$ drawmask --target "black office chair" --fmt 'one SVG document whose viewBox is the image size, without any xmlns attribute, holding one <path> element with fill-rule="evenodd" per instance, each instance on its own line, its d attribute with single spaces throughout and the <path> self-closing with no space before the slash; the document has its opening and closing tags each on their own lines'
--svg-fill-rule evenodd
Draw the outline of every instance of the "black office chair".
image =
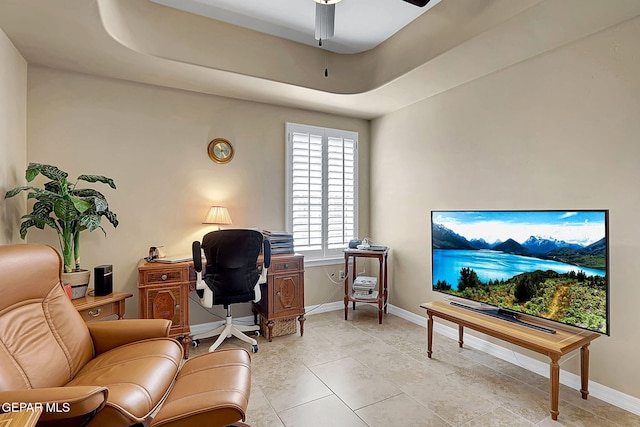
<svg viewBox="0 0 640 427">
<path fill-rule="evenodd" d="M 247 326 L 233 325 L 230 304 L 260 301 L 260 283 L 266 283 L 268 266 L 270 266 L 271 256 L 269 240 L 264 238 L 261 232 L 255 230 L 241 229 L 212 231 L 204 236 L 201 244 L 197 241 L 193 242 L 192 246 L 194 265 L 197 277 L 196 290 L 200 298 L 200 304 L 209 309 L 214 305 L 223 305 L 227 312 L 225 324 L 214 330 L 204 333 L 193 335 L 196 345 L 200 339 L 220 335 L 209 349 L 209 353 L 213 351 L 228 337 L 234 336 L 252 345 L 252 351 L 257 353 L 258 349 L 257 341 L 242 332 L 257 331 L 259 335 L 259 325 Z M 203 279 L 202 270 L 202 250 L 206 259 L 206 270 Z M 263 264 L 258 266 L 258 258 L 261 251 L 263 252 Z"/>
</svg>

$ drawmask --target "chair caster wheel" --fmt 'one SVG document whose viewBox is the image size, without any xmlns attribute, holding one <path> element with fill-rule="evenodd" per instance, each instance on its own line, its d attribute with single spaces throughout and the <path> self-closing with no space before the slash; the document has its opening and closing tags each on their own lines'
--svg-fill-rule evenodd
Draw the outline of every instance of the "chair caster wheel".
<svg viewBox="0 0 640 427">
<path fill-rule="evenodd" d="M 255 336 L 259 337 L 260 335 L 261 337 L 261 333 L 258 329 L 256 332 L 255 330 Z"/>
<path fill-rule="evenodd" d="M 253 353 L 257 353 L 258 351 L 258 345 L 253 345 L 252 347 L 252 351 Z"/>
<path fill-rule="evenodd" d="M 194 347 L 198 347 L 200 343 L 200 340 L 196 339 L 194 340 L 192 340 L 191 345 Z"/>
</svg>

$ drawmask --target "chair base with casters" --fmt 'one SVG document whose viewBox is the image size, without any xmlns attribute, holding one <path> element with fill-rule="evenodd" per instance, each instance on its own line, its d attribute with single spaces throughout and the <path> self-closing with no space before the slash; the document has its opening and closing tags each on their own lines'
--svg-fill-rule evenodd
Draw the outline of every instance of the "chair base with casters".
<svg viewBox="0 0 640 427">
<path fill-rule="evenodd" d="M 256 336 L 260 336 L 260 325 L 238 325 L 232 323 L 231 306 L 225 306 L 227 313 L 225 320 L 225 324 L 211 331 L 194 335 L 192 337 L 194 346 L 198 346 L 201 339 L 209 338 L 215 336 L 219 336 L 215 342 L 209 347 L 209 352 L 215 351 L 222 343 L 225 339 L 234 336 L 239 339 L 252 345 L 252 352 L 258 352 L 258 344 L 256 340 L 246 335 L 244 332 L 256 332 Z"/>
<path fill-rule="evenodd" d="M 220 230 L 206 234 L 203 238 L 202 244 L 197 241 L 193 242 L 192 251 L 196 276 L 196 288 L 202 307 L 211 308 L 215 305 L 223 305 L 226 311 L 225 324 L 213 330 L 191 336 L 195 346 L 199 345 L 200 340 L 218 335 L 217 339 L 209 348 L 209 352 L 215 351 L 225 339 L 234 336 L 250 344 L 254 353 L 258 351 L 258 341 L 248 336 L 243 332 L 254 332 L 259 335 L 260 325 L 244 326 L 233 324 L 230 305 L 234 303 L 249 302 L 259 302 L 261 298 L 260 285 L 267 282 L 268 267 L 270 266 L 271 254 L 269 241 L 259 231 L 253 230 L 234 229 L 230 230 Z M 203 278 L 202 252 L 207 260 L 206 272 Z M 258 256 L 262 250 L 263 260 L 261 270 L 258 266 Z"/>
</svg>

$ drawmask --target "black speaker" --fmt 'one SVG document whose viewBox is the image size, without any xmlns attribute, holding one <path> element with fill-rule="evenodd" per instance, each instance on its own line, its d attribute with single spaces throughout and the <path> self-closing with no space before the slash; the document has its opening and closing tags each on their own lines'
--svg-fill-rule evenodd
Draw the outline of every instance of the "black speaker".
<svg viewBox="0 0 640 427">
<path fill-rule="evenodd" d="M 112 265 L 102 265 L 94 267 L 94 285 L 95 289 L 94 294 L 96 296 L 104 296 L 109 294 L 113 292 L 113 278 Z"/>
</svg>

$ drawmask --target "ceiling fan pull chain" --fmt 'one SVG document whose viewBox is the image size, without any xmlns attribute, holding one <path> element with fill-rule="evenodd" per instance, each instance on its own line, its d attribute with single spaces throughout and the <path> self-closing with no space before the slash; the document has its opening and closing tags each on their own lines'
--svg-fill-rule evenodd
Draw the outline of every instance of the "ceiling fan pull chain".
<svg viewBox="0 0 640 427">
<path fill-rule="evenodd" d="M 325 67 L 324 74 L 325 78 L 328 78 L 329 75 L 328 70 L 328 51 L 326 51 L 325 54 Z"/>
</svg>

